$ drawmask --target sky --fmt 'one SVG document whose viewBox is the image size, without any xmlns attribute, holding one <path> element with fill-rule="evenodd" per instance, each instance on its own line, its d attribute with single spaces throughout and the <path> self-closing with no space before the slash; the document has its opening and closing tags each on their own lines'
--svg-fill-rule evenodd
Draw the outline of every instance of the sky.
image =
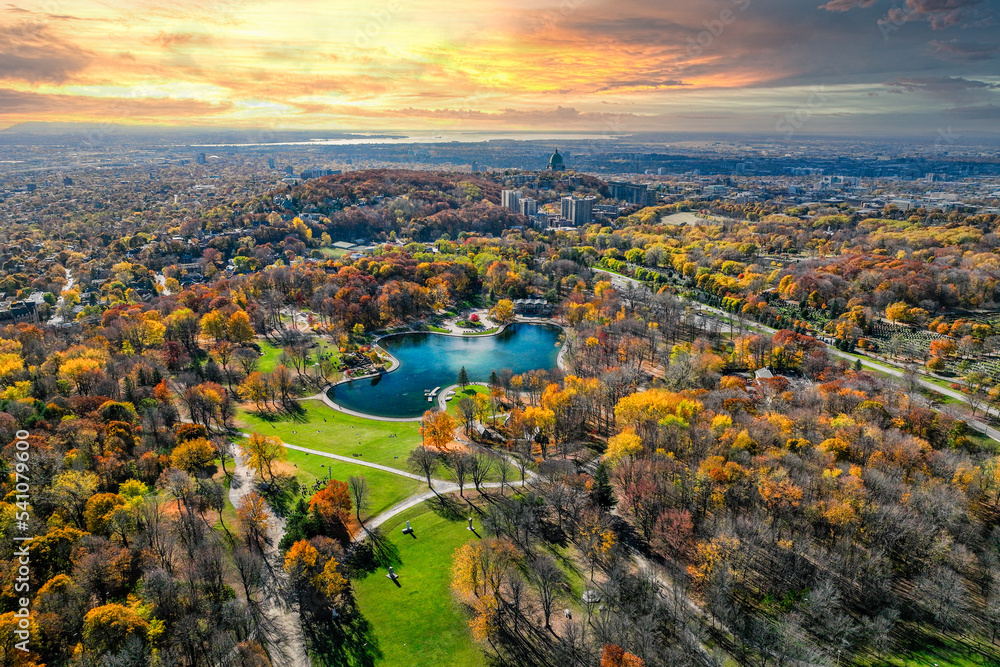
<svg viewBox="0 0 1000 667">
<path fill-rule="evenodd" d="M 254 128 L 263 130 L 422 131 L 436 132 L 581 131 L 615 135 L 646 131 L 814 134 L 950 136 L 995 132 L 1000 123 L 1000 0 L 631 0 L 297 0 L 122 0 L 14 0 L 0 6 L 0 128 L 28 121 L 86 122 Z"/>
</svg>

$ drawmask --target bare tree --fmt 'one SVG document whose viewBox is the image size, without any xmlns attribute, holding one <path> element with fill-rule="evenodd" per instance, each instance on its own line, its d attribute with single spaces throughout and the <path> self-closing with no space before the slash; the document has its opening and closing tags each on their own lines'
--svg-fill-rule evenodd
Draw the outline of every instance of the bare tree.
<svg viewBox="0 0 1000 667">
<path fill-rule="evenodd" d="M 350 476 L 348 480 L 348 486 L 355 506 L 356 514 L 359 524 L 363 525 L 360 516 L 361 511 L 368 508 L 370 500 L 370 488 L 366 477 L 362 475 Z"/>
<path fill-rule="evenodd" d="M 500 475 L 501 491 L 501 495 L 503 495 L 505 486 L 507 485 L 513 465 L 508 455 L 501 453 L 497 455 L 496 460 L 497 469 Z"/>
<path fill-rule="evenodd" d="M 474 401 L 467 397 L 462 397 L 458 402 L 458 406 L 459 412 L 462 417 L 464 424 L 465 434 L 469 435 L 473 423 L 475 419 L 476 411 L 476 405 Z"/>
<path fill-rule="evenodd" d="M 492 469 L 494 461 L 492 457 L 481 453 L 477 453 L 469 457 L 469 467 L 476 491 L 481 493 L 481 486 L 489 474 Z"/>
<path fill-rule="evenodd" d="M 545 554 L 541 554 L 536 557 L 531 564 L 531 576 L 538 589 L 540 603 L 544 619 L 544 627 L 551 631 L 550 618 L 556 600 L 560 593 L 562 585 L 565 579 L 563 573 L 553 559 Z"/>
<path fill-rule="evenodd" d="M 433 489 L 431 481 L 431 476 L 435 469 L 438 463 L 438 454 L 433 450 L 423 446 L 419 446 L 412 451 L 409 456 L 407 461 L 410 468 L 416 472 L 422 473 L 426 478 L 428 487 Z"/>
<path fill-rule="evenodd" d="M 464 488 L 466 480 L 470 472 L 470 467 L 469 455 L 462 452 L 458 452 L 450 455 L 445 459 L 446 464 L 454 473 L 456 482 L 459 486 L 460 496 L 464 498 Z"/>
</svg>

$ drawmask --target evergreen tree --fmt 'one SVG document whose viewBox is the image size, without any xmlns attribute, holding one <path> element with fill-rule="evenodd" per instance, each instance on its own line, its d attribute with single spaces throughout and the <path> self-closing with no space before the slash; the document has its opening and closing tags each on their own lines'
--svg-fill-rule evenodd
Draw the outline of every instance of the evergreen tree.
<svg viewBox="0 0 1000 667">
<path fill-rule="evenodd" d="M 457 378 L 457 382 L 463 389 L 467 387 L 470 382 L 465 366 L 462 366 L 460 370 Z"/>
<path fill-rule="evenodd" d="M 591 496 L 595 504 L 605 510 L 610 510 L 617 504 L 610 481 L 608 469 L 603 461 L 597 467 L 594 475 Z"/>
</svg>

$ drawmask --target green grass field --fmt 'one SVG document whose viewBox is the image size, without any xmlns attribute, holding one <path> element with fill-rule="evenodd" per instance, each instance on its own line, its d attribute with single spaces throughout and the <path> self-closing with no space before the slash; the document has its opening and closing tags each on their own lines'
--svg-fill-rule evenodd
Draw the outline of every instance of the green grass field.
<svg viewBox="0 0 1000 667">
<path fill-rule="evenodd" d="M 447 405 L 447 412 L 461 422 L 461 416 L 458 407 L 458 401 L 464 397 L 472 398 L 477 394 L 488 394 L 489 388 L 485 386 L 477 385 L 468 385 L 465 389 L 457 388 L 455 396 Z"/>
<path fill-rule="evenodd" d="M 436 513 L 425 503 L 399 515 L 383 525 L 384 534 L 399 557 L 394 571 L 399 575 L 399 589 L 386 577 L 387 569 L 383 567 L 364 577 L 353 579 L 356 599 L 363 614 L 373 626 L 383 658 L 378 664 L 387 667 L 476 667 L 485 663 L 484 655 L 472 639 L 466 614 L 455 601 L 450 588 L 452 556 L 456 548 L 477 537 L 465 529 L 466 521 L 460 514 L 451 519 Z M 400 534 L 400 529 L 409 518 L 416 538 Z"/>
<path fill-rule="evenodd" d="M 241 409 L 239 413 L 239 420 L 244 430 L 279 436 L 284 442 L 344 456 L 359 454 L 363 460 L 406 470 L 406 459 L 410 451 L 421 443 L 418 422 L 383 422 L 349 415 L 333 410 L 318 400 L 299 401 L 305 412 L 294 417 L 282 415 L 270 421 Z"/>
<path fill-rule="evenodd" d="M 288 463 L 293 466 L 293 472 L 304 488 L 304 495 L 308 497 L 312 494 L 313 485 L 316 480 L 330 477 L 346 483 L 349 476 L 364 476 L 368 481 L 371 491 L 369 507 L 362 515 L 363 519 L 379 514 L 414 494 L 426 489 L 426 485 L 412 479 L 371 468 L 352 464 L 288 449 Z"/>
<path fill-rule="evenodd" d="M 256 342 L 260 347 L 262 354 L 259 360 L 257 371 L 264 373 L 271 373 L 280 362 L 280 358 L 283 352 L 282 348 L 273 344 L 270 341 L 258 338 Z M 317 346 L 311 349 L 310 353 L 314 361 L 317 356 L 322 353 L 333 352 L 339 357 L 339 350 L 336 350 L 330 342 L 324 339 L 316 338 Z M 288 366 L 294 372 L 292 365 L 289 361 Z"/>
</svg>

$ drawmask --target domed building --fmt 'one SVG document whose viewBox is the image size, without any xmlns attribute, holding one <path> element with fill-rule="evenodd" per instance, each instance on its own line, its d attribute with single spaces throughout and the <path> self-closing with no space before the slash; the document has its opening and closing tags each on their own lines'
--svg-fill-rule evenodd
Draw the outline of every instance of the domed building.
<svg viewBox="0 0 1000 667">
<path fill-rule="evenodd" d="M 564 161 L 563 158 L 558 151 L 558 149 L 556 149 L 549 161 L 548 169 L 554 171 L 561 171 L 565 169 Z"/>
</svg>

